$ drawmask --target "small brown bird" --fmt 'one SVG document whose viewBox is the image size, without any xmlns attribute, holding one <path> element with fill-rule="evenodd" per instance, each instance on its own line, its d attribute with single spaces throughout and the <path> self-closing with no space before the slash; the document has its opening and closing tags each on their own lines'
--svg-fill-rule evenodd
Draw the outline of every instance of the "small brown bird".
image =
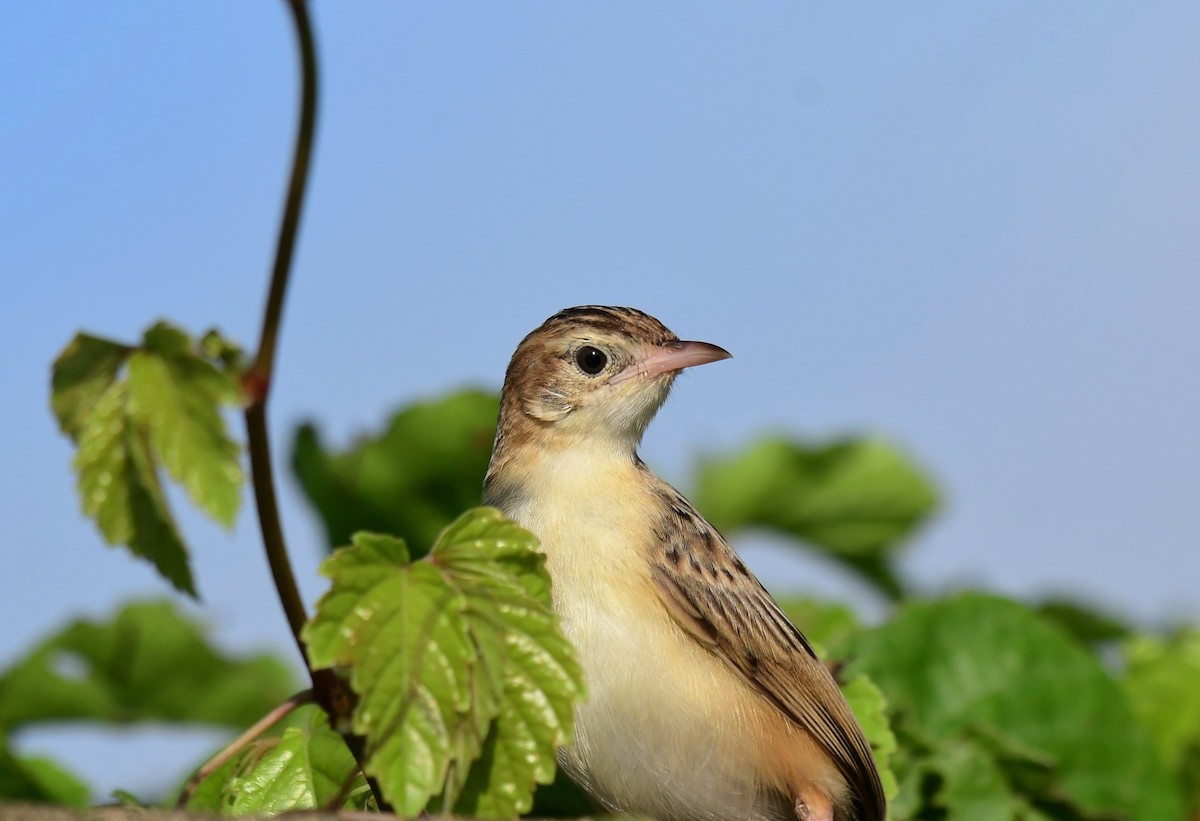
<svg viewBox="0 0 1200 821">
<path fill-rule="evenodd" d="M 681 341 L 655 318 L 631 308 L 584 306 L 560 311 L 527 336 L 515 351 L 504 381 L 498 430 L 483 497 L 540 538 L 553 586 L 553 601 L 565 631 L 580 652 L 589 698 L 577 708 L 574 743 L 560 752 L 560 764 L 594 799 L 613 812 L 647 814 L 662 821 L 883 821 L 886 805 L 869 745 L 830 673 L 741 559 L 680 493 L 652 473 L 636 454 L 637 445 L 681 369 L 728 358 L 729 352 L 708 343 Z"/>
</svg>

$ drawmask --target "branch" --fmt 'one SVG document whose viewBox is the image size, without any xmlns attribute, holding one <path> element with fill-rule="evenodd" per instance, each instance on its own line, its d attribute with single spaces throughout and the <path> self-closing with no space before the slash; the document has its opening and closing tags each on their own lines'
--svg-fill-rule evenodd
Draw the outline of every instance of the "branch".
<svg viewBox="0 0 1200 821">
<path fill-rule="evenodd" d="M 177 809 L 184 809 L 197 787 L 214 772 L 263 733 L 299 707 L 313 700 L 313 690 L 304 690 L 290 698 L 272 710 L 209 760 L 195 772 L 184 787 L 175 805 Z"/>
<path fill-rule="evenodd" d="M 266 409 L 272 378 L 279 329 L 311 159 L 317 109 L 317 79 L 315 47 L 305 0 L 288 0 L 300 48 L 302 83 L 301 110 L 290 179 L 263 320 L 259 347 L 256 357 L 242 381 L 248 401 L 245 413 L 253 488 L 266 554 L 281 603 L 297 646 L 307 665 L 307 652 L 300 635 L 307 618 L 290 563 L 283 534 L 273 476 Z"/>
<path fill-rule="evenodd" d="M 278 335 L 311 161 L 315 130 L 318 92 L 316 50 L 306 0 L 286 0 L 297 34 L 301 64 L 301 107 L 291 174 L 264 314 L 258 351 L 241 384 L 248 402 L 245 410 L 252 481 L 265 551 L 280 600 L 296 644 L 312 679 L 314 700 L 328 714 L 332 726 L 337 727 L 340 719 L 351 714 L 355 697 L 332 670 L 313 670 L 301 635 L 307 616 L 290 562 L 283 533 L 273 475 L 266 407 L 272 382 Z M 365 774 L 365 740 L 350 733 L 343 734 L 348 746 Z M 390 809 L 373 778 L 367 777 L 380 809 Z"/>
</svg>

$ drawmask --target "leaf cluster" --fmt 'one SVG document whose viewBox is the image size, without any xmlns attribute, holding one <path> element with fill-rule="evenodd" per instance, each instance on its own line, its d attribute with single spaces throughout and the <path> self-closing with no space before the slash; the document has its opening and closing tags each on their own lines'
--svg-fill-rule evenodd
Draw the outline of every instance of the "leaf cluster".
<svg viewBox="0 0 1200 821">
<path fill-rule="evenodd" d="M 236 813 L 354 802 L 350 784 L 361 768 L 396 806 L 413 815 L 431 806 L 460 808 L 489 817 L 512 817 L 529 808 L 534 787 L 553 782 L 555 750 L 569 739 L 574 704 L 582 692 L 581 673 L 550 605 L 549 581 L 535 539 L 490 509 L 474 510 L 446 527 L 452 515 L 478 499 L 478 483 L 466 490 L 462 479 L 485 466 L 497 409 L 494 397 L 479 392 L 454 396 L 442 407 L 417 407 L 399 415 L 377 447 L 358 454 L 327 457 L 310 427 L 299 432 L 295 467 L 337 536 L 339 523 L 353 523 L 352 546 L 334 553 L 323 568 L 333 585 L 302 634 L 311 667 L 344 670 L 353 696 L 331 705 L 334 730 L 318 722 L 261 739 L 201 783 L 188 802 Z M 186 549 L 168 508 L 160 476 L 171 476 L 201 510 L 224 524 L 233 523 L 243 479 L 236 446 L 227 434 L 220 410 L 240 403 L 244 367 L 239 349 L 214 332 L 195 342 L 182 330 L 158 322 L 135 347 L 80 333 L 53 364 L 52 405 L 62 430 L 77 443 L 75 464 L 84 511 L 95 520 L 105 538 L 150 561 L 178 590 L 195 595 Z M 261 670 L 245 670 L 247 682 L 200 640 L 190 640 L 179 617 L 167 610 L 156 625 L 141 630 L 145 609 L 120 613 L 109 628 L 77 624 L 12 668 L 0 690 L 11 722 L 103 718 L 114 722 L 136 720 L 144 713 L 165 720 L 187 720 L 197 708 L 209 723 L 248 723 L 263 702 L 240 697 Z M 77 801 L 84 788 L 40 762 L 13 759 L 13 772 L 25 773 L 4 792 L 13 796 Z M 411 537 L 424 559 L 414 562 L 403 539 L 362 531 L 364 519 Z M 409 482 L 391 495 L 359 492 L 381 477 Z M 84 678 L 54 675 L 63 663 L 87 666 Z M 162 676 L 158 688 L 126 688 L 151 672 Z M 332 733 L 345 755 L 331 757 L 326 749 Z M 182 661 L 206 663 L 204 675 Z"/>
<path fill-rule="evenodd" d="M 416 816 L 437 799 L 438 805 L 491 818 L 511 818 L 530 808 L 535 785 L 552 782 L 556 748 L 570 741 L 572 710 L 584 687 L 572 645 L 561 635 L 551 606 L 549 580 L 536 539 L 490 508 L 478 508 L 463 515 L 444 530 L 425 559 L 412 562 L 402 541 L 389 536 L 359 533 L 350 548 L 336 551 L 321 568 L 333 583 L 305 632 L 313 664 L 347 669 L 359 701 L 353 715 L 353 731 L 368 738 L 366 773 L 376 778 L 400 815 Z"/>
<path fill-rule="evenodd" d="M 220 408 L 240 404 L 240 350 L 213 331 L 196 343 L 183 331 L 162 321 L 147 329 L 139 346 L 129 346 L 83 333 L 77 334 L 53 363 L 51 404 L 62 431 L 78 445 L 74 464 L 83 511 L 95 521 L 107 543 L 125 545 L 137 556 L 147 560 L 181 592 L 197 595 L 186 548 L 167 503 L 161 477 L 163 470 L 182 486 L 194 504 L 218 521 L 230 527 L 237 515 L 244 478 L 237 445 L 229 438 Z"/>
<path fill-rule="evenodd" d="M 549 597 L 550 586 L 535 539 L 489 507 L 466 512 L 442 532 L 427 556 L 414 562 L 401 539 L 360 531 L 349 546 L 334 552 L 321 567 L 332 584 L 304 632 L 312 664 L 341 671 L 359 698 L 340 733 L 348 731 L 366 739 L 362 768 L 402 816 L 414 817 L 427 810 L 450 809 L 486 818 L 511 818 L 531 808 L 534 788 L 553 781 L 555 750 L 570 739 L 572 710 L 584 686 L 573 648 L 559 632 Z M 358 763 L 324 714 L 316 710 L 305 727 L 288 727 L 282 735 L 261 739 L 205 779 L 187 806 L 233 814 L 362 804 L 364 796 Z"/>
</svg>

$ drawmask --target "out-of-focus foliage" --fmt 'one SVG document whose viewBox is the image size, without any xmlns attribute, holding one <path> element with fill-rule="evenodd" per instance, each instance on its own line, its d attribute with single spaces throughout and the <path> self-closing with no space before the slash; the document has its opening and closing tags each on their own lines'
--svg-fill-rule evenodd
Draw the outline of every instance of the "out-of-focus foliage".
<svg viewBox="0 0 1200 821">
<path fill-rule="evenodd" d="M 201 725 L 240 728 L 253 722 L 289 696 L 296 688 L 294 675 L 280 660 L 266 654 L 233 659 L 208 644 L 201 628 L 164 601 L 129 603 L 106 622 L 78 620 L 41 642 L 0 674 L 0 799 L 48 802 L 80 807 L 89 804 L 90 788 L 51 760 L 17 756 L 6 741 L 33 727 L 74 722 L 117 724 Z"/>
<path fill-rule="evenodd" d="M 1135 712 L 1149 731 L 1161 758 L 1175 773 L 1184 790 L 1192 813 L 1200 811 L 1200 629 L 1193 627 L 1180 630 L 1168 637 L 1142 635 L 1131 637 L 1123 647 L 1128 667 L 1124 686 Z"/>
<path fill-rule="evenodd" d="M 1010 600 L 971 594 L 943 600 L 906 605 L 889 623 L 858 636 L 852 643 L 853 662 L 847 672 L 866 672 L 883 690 L 904 755 L 896 764 L 906 794 L 901 805 L 944 809 L 954 818 L 1015 817 L 1088 818 L 1106 814 L 1134 819 L 1181 818 L 1180 794 L 1120 687 L 1095 656 L 1026 607 Z"/>
<path fill-rule="evenodd" d="M 938 498 L 930 480 L 900 451 L 883 441 L 868 438 L 813 445 L 775 437 L 763 439 L 731 457 L 709 459 L 700 467 L 694 501 L 709 520 L 729 536 L 751 528 L 768 529 L 799 540 L 857 572 L 893 598 L 903 593 L 895 565 L 898 548 L 934 510 Z"/>
<path fill-rule="evenodd" d="M 861 622 L 851 607 L 843 603 L 826 601 L 810 597 L 781 597 L 777 600 L 781 608 L 793 623 L 801 627 L 807 639 L 821 657 L 844 658 L 848 641 L 862 629 Z"/>
<path fill-rule="evenodd" d="M 1094 604 L 1081 602 L 1065 596 L 1058 596 L 1040 601 L 1035 606 L 1037 612 L 1082 642 L 1093 644 L 1109 642 L 1124 638 L 1131 634 L 1131 628 L 1120 619 L 1112 614 L 1104 612 Z"/>
<path fill-rule="evenodd" d="M 234 727 L 249 725 L 296 690 L 295 676 L 283 663 L 267 654 L 236 660 L 211 647 L 199 626 L 182 615 L 168 602 L 144 602 L 127 604 L 107 622 L 76 621 L 41 643 L 0 675 L 0 731 L 12 733 L 34 723 L 80 720 L 122 724 L 136 722 L 192 723 Z"/>
<path fill-rule="evenodd" d="M 53 803 L 81 809 L 89 805 L 90 791 L 86 784 L 53 761 L 40 757 L 20 757 L 9 748 L 6 738 L 0 735 L 0 799 L 33 803 Z"/>
<path fill-rule="evenodd" d="M 308 499 L 321 516 L 332 548 L 350 543 L 354 532 L 367 531 L 392 534 L 405 541 L 416 558 L 432 544 L 442 529 L 464 511 L 478 504 L 496 427 L 498 400 L 493 393 L 470 390 L 450 394 L 442 399 L 410 405 L 396 413 L 381 434 L 365 436 L 343 452 L 329 452 L 314 424 L 303 425 L 294 437 L 292 467 Z"/>
<path fill-rule="evenodd" d="M 841 685 L 844 694 L 872 748 L 872 753 L 880 775 L 885 796 L 889 801 L 896 797 L 898 790 L 897 780 L 890 764 L 890 758 L 896 752 L 897 744 L 895 736 L 891 729 L 887 714 L 885 697 L 880 689 L 866 674 L 858 673 Z"/>
</svg>

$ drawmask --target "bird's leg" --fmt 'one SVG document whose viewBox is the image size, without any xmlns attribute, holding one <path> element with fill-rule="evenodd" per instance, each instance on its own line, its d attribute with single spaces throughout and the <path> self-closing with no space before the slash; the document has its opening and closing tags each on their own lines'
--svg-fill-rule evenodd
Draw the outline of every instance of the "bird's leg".
<svg viewBox="0 0 1200 821">
<path fill-rule="evenodd" d="M 833 806 L 827 797 L 818 791 L 810 788 L 802 791 L 801 795 L 795 801 L 795 813 L 798 821 L 833 821 Z"/>
</svg>

